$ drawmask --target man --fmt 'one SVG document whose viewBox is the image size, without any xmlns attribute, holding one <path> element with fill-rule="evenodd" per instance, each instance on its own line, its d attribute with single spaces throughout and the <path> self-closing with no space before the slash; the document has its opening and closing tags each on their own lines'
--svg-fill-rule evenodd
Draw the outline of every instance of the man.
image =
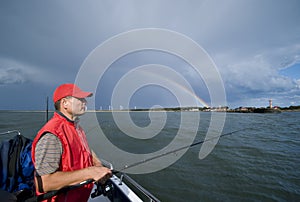
<svg viewBox="0 0 300 202">
<path fill-rule="evenodd" d="M 88 179 L 92 179 L 103 183 L 112 176 L 111 170 L 102 166 L 100 160 L 96 157 L 95 153 L 90 150 L 83 130 L 78 123 L 78 117 L 84 114 L 86 110 L 86 106 L 87 102 L 85 98 L 92 96 L 92 93 L 82 91 L 79 87 L 74 84 L 63 84 L 56 89 L 53 95 L 53 99 L 56 111 L 53 116 L 42 128 L 38 133 L 33 142 L 32 149 L 32 159 L 36 170 L 35 179 L 36 191 L 37 195 L 53 190 L 57 190 L 65 186 L 77 184 Z M 58 195 L 52 198 L 51 201 L 87 201 L 89 197 L 93 184 L 89 184 L 77 189 L 69 191 L 66 193 Z"/>
</svg>

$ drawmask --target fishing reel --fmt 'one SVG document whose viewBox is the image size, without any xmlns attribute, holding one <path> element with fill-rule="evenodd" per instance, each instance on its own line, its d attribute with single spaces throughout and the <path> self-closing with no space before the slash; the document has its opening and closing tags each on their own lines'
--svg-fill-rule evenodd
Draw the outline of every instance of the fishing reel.
<svg viewBox="0 0 300 202">
<path fill-rule="evenodd" d="M 112 182 L 110 181 L 112 180 L 108 180 L 104 183 L 106 184 L 101 184 L 100 182 L 96 182 L 96 187 L 95 191 L 91 194 L 91 198 L 94 198 L 103 194 L 103 195 L 108 197 L 109 199 L 113 198 L 113 193 L 114 187 Z"/>
<path fill-rule="evenodd" d="M 95 183 L 96 187 L 96 188 L 92 194 L 91 193 L 91 198 L 94 198 L 103 194 L 103 195 L 108 197 L 111 201 L 113 198 L 113 196 L 114 186 L 111 180 L 109 179 L 103 184 L 99 182 L 99 181 Z M 108 168 L 113 171 L 113 165 L 109 162 L 103 159 L 101 159 L 101 161 L 102 165 Z"/>
</svg>

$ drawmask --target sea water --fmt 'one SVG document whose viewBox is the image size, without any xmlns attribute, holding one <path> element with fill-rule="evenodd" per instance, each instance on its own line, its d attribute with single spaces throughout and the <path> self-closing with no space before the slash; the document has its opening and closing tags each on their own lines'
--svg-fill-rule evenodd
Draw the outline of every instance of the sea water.
<svg viewBox="0 0 300 202">
<path fill-rule="evenodd" d="M 223 134 L 238 130 L 238 132 L 220 138 L 213 150 L 205 159 L 198 159 L 201 144 L 189 148 L 176 162 L 161 170 L 144 174 L 131 174 L 130 176 L 162 201 L 300 201 L 300 112 L 284 112 L 279 114 L 253 114 L 227 113 L 223 130 Z M 153 119 L 148 112 L 131 112 L 130 117 L 132 121 L 125 132 L 120 129 L 114 119 L 112 113 L 106 112 L 93 113 L 89 111 L 81 119 L 81 124 L 87 133 L 91 147 L 99 155 L 107 156 L 105 146 L 101 142 L 99 131 L 91 117 L 97 117 L 97 124 L 101 129 L 101 131 L 110 142 L 118 148 L 131 154 L 147 154 L 166 147 L 176 136 L 179 127 L 184 127 L 183 131 L 187 134 L 191 133 L 189 124 L 181 125 L 181 112 L 169 112 L 164 114 L 164 125 L 157 135 L 148 139 L 141 139 L 128 136 L 132 123 L 141 128 L 147 128 Z M 0 111 L 0 133 L 10 130 L 18 130 L 26 137 L 33 138 L 45 122 L 45 112 L 30 112 Z M 207 112 L 184 112 L 191 113 L 189 123 L 195 122 L 193 113 L 199 113 L 200 117 L 198 130 L 194 142 L 204 140 L 212 115 Z M 115 162 L 120 153 L 116 152 L 112 154 L 115 158 L 105 160 L 112 161 L 116 165 L 117 169 L 124 168 L 124 162 Z M 0 140 L 11 138 L 14 134 L 9 135 L 0 135 Z M 176 152 L 169 154 L 170 158 L 176 156 Z M 149 132 L 157 130 L 149 128 Z M 161 116 L 154 116 L 159 120 Z"/>
</svg>

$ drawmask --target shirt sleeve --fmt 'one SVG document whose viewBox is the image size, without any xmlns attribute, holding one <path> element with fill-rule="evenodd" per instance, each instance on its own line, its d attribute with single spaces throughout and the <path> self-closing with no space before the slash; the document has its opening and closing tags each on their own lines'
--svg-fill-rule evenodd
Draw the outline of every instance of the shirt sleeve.
<svg viewBox="0 0 300 202">
<path fill-rule="evenodd" d="M 58 137 L 50 133 L 47 133 L 41 137 L 38 142 L 35 149 L 35 167 L 37 174 L 41 176 L 44 175 L 53 173 L 57 171 L 59 167 L 61 159 L 62 151 L 62 145 Z"/>
</svg>

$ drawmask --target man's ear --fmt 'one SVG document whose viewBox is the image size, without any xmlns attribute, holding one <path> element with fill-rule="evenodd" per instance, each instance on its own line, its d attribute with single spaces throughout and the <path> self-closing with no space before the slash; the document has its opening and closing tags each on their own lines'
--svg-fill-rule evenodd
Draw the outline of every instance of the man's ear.
<svg viewBox="0 0 300 202">
<path fill-rule="evenodd" d="M 61 104 L 63 108 L 66 108 L 68 106 L 69 102 L 68 103 L 67 99 L 63 98 L 61 101 Z"/>
</svg>

